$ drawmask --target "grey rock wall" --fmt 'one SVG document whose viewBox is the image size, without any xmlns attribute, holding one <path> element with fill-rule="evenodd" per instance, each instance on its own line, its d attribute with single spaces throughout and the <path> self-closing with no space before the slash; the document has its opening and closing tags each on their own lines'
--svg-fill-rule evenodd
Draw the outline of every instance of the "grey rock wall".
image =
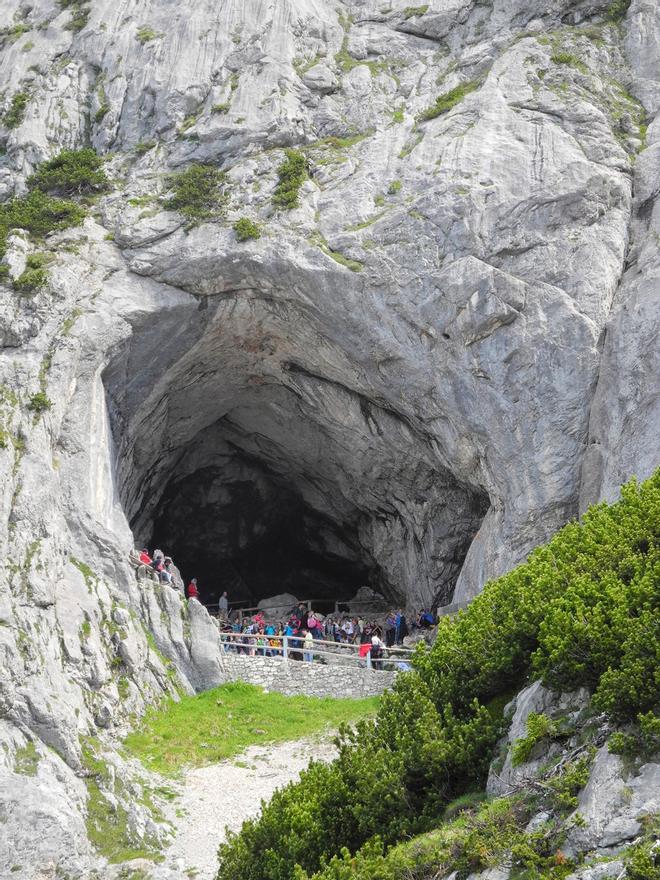
<svg viewBox="0 0 660 880">
<path fill-rule="evenodd" d="M 380 695 L 392 685 L 397 672 L 362 668 L 353 665 L 349 666 L 290 660 L 277 657 L 251 657 L 229 653 L 222 653 L 221 664 L 226 681 L 242 681 L 290 696 L 301 695 L 317 697 L 352 698 L 356 699 Z"/>
</svg>

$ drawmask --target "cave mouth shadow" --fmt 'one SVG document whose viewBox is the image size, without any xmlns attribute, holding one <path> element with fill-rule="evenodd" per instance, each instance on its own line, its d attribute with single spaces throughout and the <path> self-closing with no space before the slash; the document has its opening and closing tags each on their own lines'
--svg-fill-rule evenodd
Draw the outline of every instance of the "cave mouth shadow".
<svg viewBox="0 0 660 880">
<path fill-rule="evenodd" d="M 309 329 L 298 323 L 293 333 L 282 305 L 263 300 L 205 304 L 204 310 L 193 300 L 158 312 L 138 312 L 130 335 L 118 343 L 102 375 L 110 427 L 114 490 L 138 545 L 161 549 L 175 561 L 185 581 L 197 577 L 202 601 L 212 606 L 224 590 L 232 602 L 250 606 L 283 592 L 314 601 L 321 611 L 352 598 L 362 585 L 382 593 L 393 606 L 429 607 L 449 602 L 469 548 L 490 505 L 486 492 L 457 478 L 448 467 L 436 438 L 421 420 L 402 409 L 394 390 L 388 398 L 362 383 L 344 352 L 306 334 Z"/>
<path fill-rule="evenodd" d="M 334 610 L 335 602 L 349 600 L 363 584 L 378 587 L 379 573 L 374 561 L 364 557 L 362 549 L 354 540 L 355 522 L 336 522 L 309 507 L 293 486 L 254 463 L 236 462 L 236 475 L 214 468 L 203 468 L 181 479 L 172 479 L 164 492 L 149 544 L 154 547 L 170 548 L 186 582 L 196 576 L 201 600 L 206 605 L 215 605 L 223 591 L 227 591 L 232 607 L 254 607 L 262 600 L 286 593 L 303 600 L 313 600 L 316 609 L 325 613 Z"/>
</svg>

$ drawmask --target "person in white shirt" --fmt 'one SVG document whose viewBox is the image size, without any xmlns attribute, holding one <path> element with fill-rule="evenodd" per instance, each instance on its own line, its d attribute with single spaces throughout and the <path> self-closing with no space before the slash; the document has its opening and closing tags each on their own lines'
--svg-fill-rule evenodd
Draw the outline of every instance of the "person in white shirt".
<svg viewBox="0 0 660 880">
<path fill-rule="evenodd" d="M 308 630 L 304 630 L 303 653 L 304 661 L 309 662 L 313 662 L 313 638 L 311 632 Z"/>
</svg>

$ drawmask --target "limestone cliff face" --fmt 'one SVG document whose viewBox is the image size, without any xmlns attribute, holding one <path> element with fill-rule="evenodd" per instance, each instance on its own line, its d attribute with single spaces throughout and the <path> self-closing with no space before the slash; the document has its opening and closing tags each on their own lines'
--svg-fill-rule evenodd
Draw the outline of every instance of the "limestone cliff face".
<svg viewBox="0 0 660 880">
<path fill-rule="evenodd" d="M 0 194 L 21 193 L 35 165 L 65 149 L 91 144 L 107 158 L 114 189 L 96 204 L 82 228 L 51 236 L 40 249 L 52 251 L 48 285 L 30 298 L 0 285 L 1 450 L 0 720 L 7 787 L 16 784 L 12 754 L 33 735 L 62 756 L 43 750 L 52 792 L 82 810 L 79 737 L 118 724 L 172 685 L 164 664 L 148 643 L 143 626 L 159 628 L 159 646 L 191 688 L 213 681 L 213 658 L 204 653 L 209 622 L 182 620 L 178 605 L 159 610 L 138 591 L 125 555 L 134 542 L 161 535 L 200 554 L 210 541 L 254 558 L 279 515 L 297 538 L 284 555 L 329 592 L 347 577 L 370 580 L 394 600 L 413 605 L 473 597 L 487 579 L 511 567 L 589 502 L 613 495 L 631 473 L 645 478 L 657 463 L 660 240 L 660 10 L 654 0 L 634 0 L 620 24 L 607 19 L 607 1 L 433 0 L 427 5 L 309 0 L 88 3 L 6 2 L 0 78 L 5 111 L 17 94 L 27 95 L 23 121 L 1 129 Z M 162 200 L 168 174 L 193 162 L 210 163 L 227 171 L 225 216 L 191 229 Z M 284 147 L 304 150 L 311 171 L 295 211 L 275 211 L 271 200 Z M 16 233 L 4 261 L 15 278 L 33 245 Z M 263 225 L 261 239 L 239 243 L 231 224 L 244 215 Z M 424 122 L 424 110 L 461 85 L 465 95 L 448 111 Z M 53 404 L 37 415 L 26 404 L 40 390 Z M 34 864 L 45 863 L 36 829 Z M 49 821 L 68 825 L 55 805 Z"/>
</svg>

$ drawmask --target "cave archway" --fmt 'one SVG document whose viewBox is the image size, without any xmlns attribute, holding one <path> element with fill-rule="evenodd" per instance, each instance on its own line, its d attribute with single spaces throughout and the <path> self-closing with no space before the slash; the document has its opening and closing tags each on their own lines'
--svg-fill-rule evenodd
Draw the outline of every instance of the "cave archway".
<svg viewBox="0 0 660 880">
<path fill-rule="evenodd" d="M 103 375 L 114 442 L 115 478 L 121 502 L 137 543 L 159 547 L 173 556 L 185 579 L 197 576 L 203 600 L 211 604 L 227 589 L 231 601 L 249 604 L 285 592 L 331 604 L 351 597 L 362 584 L 382 592 L 392 603 L 417 606 L 449 602 L 465 555 L 487 509 L 487 495 L 458 482 L 440 461 L 433 440 L 385 401 L 360 389 L 355 367 L 307 325 L 293 333 L 285 308 L 261 298 L 246 296 L 227 311 L 227 302 L 189 299 L 164 313 L 157 323 L 136 321 L 132 335 L 116 350 Z"/>
</svg>

